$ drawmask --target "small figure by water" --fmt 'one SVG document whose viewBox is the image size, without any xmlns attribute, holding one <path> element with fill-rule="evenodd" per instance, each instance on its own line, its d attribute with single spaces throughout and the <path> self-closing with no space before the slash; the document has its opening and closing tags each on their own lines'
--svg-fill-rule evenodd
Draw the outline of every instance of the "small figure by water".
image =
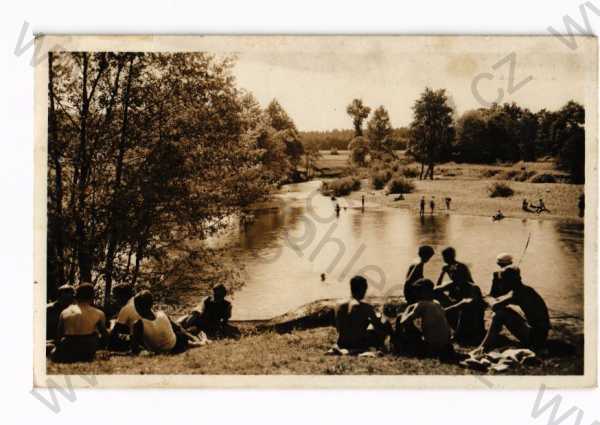
<svg viewBox="0 0 600 425">
<path fill-rule="evenodd" d="M 420 200 L 420 213 L 419 211 L 420 216 L 424 216 L 425 214 L 425 206 L 426 202 L 425 200 L 425 196 L 422 196 Z"/>
<path fill-rule="evenodd" d="M 585 196 L 583 192 L 579 197 L 578 201 L 579 217 L 584 217 L 585 205 Z"/>
<path fill-rule="evenodd" d="M 434 213 L 435 207 L 435 196 L 432 196 L 431 200 L 430 201 L 430 205 L 431 215 L 435 214 Z"/>
<path fill-rule="evenodd" d="M 546 212 L 550 213 L 550 210 L 548 210 L 542 198 L 540 198 L 539 201 L 538 205 L 531 204 L 532 209 L 533 208 L 535 212 L 539 214 L 543 212 Z"/>
<path fill-rule="evenodd" d="M 498 221 L 504 219 L 505 217 L 501 210 L 498 210 L 496 214 L 493 217 L 492 215 L 492 220 L 494 221 Z"/>
<path fill-rule="evenodd" d="M 445 199 L 446 209 L 449 210 L 451 209 L 451 205 L 452 199 L 451 197 L 445 197 Z"/>
<path fill-rule="evenodd" d="M 335 207 L 336 217 L 339 217 L 341 208 L 340 207 L 339 203 L 336 203 Z"/>
<path fill-rule="evenodd" d="M 361 196 L 361 206 L 363 211 L 364 211 L 365 205 L 365 197 L 363 193 Z"/>
<path fill-rule="evenodd" d="M 363 301 L 363 299 L 367 291 L 368 285 L 367 280 L 362 276 L 354 276 L 350 281 L 351 299 L 335 308 L 335 325 L 338 333 L 337 348 L 356 351 L 365 351 L 372 347 L 379 349 L 383 347 L 386 336 L 391 333 L 391 325 L 388 323 L 383 323 L 377 315 L 373 306 Z"/>
<path fill-rule="evenodd" d="M 320 278 L 321 278 L 321 282 L 324 282 L 326 280 L 326 276 L 325 273 L 321 273 Z"/>
<path fill-rule="evenodd" d="M 529 208 L 529 204 L 527 199 L 523 199 L 522 206 L 522 210 L 527 212 L 531 212 L 533 211 Z"/>
</svg>

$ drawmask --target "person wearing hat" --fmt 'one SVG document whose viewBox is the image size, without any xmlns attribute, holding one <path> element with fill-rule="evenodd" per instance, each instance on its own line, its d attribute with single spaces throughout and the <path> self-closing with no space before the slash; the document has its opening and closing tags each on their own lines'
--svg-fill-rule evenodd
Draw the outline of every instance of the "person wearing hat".
<svg viewBox="0 0 600 425">
<path fill-rule="evenodd" d="M 232 312 L 232 305 L 226 298 L 227 294 L 227 290 L 224 285 L 218 284 L 213 289 L 213 295 L 204 298 L 198 306 L 191 313 L 180 319 L 179 323 L 187 330 L 193 334 L 197 334 L 201 331 L 205 333 L 210 339 L 229 338 L 239 339 L 240 335 L 239 329 L 228 323 Z"/>
<path fill-rule="evenodd" d="M 63 285 L 58 288 L 58 297 L 56 301 L 47 304 L 46 313 L 46 340 L 55 340 L 56 338 L 58 325 L 60 316 L 63 311 L 73 303 L 75 291 L 71 285 Z"/>
<path fill-rule="evenodd" d="M 513 258 L 510 254 L 502 253 L 497 256 L 496 261 L 499 269 L 493 273 L 492 282 L 492 286 L 489 295 L 494 298 L 497 298 L 503 295 L 505 295 L 509 292 L 504 287 L 501 278 L 501 271 L 505 268 L 513 264 Z"/>
<path fill-rule="evenodd" d="M 510 265 L 501 270 L 501 278 L 509 293 L 495 302 L 491 306 L 494 313 L 491 324 L 484 339 L 478 349 L 479 352 L 486 352 L 493 348 L 501 331 L 504 327 L 525 346 L 535 351 L 544 347 L 551 326 L 549 316 L 548 309 L 544 300 L 533 288 L 523 283 L 519 267 Z M 514 309 L 513 306 L 519 307 L 523 314 Z"/>
<path fill-rule="evenodd" d="M 75 303 L 66 308 L 60 315 L 57 333 L 58 342 L 51 354 L 51 359 L 55 362 L 62 362 L 67 363 L 93 360 L 100 342 L 98 338 L 99 333 L 104 342 L 108 337 L 105 314 L 93 305 L 94 295 L 94 286 L 89 283 L 82 283 L 75 289 Z"/>
</svg>

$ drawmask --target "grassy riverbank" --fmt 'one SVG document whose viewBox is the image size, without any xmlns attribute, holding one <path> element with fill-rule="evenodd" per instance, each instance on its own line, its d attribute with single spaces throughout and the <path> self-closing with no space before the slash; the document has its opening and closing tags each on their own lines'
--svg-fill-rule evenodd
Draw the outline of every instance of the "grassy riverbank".
<svg viewBox="0 0 600 425">
<path fill-rule="evenodd" d="M 62 365 L 49 362 L 48 367 L 49 374 L 235 374 L 350 375 L 359 374 L 392 375 L 423 375 L 427 374 L 444 375 L 465 375 L 481 373 L 455 365 L 445 364 L 433 359 L 421 359 L 386 355 L 376 358 L 362 358 L 347 356 L 329 356 L 324 354 L 335 340 L 335 330 L 329 327 L 292 332 L 288 334 L 266 333 L 246 333 L 240 341 L 215 341 L 206 346 L 193 349 L 180 355 L 172 356 L 159 355 L 121 356 L 100 352 L 93 363 Z M 583 372 L 583 338 L 572 326 L 579 327 L 569 319 L 555 320 L 550 337 L 568 341 L 576 347 L 577 355 L 568 357 L 545 356 L 539 366 L 527 367 L 520 366 L 506 372 L 510 374 L 545 375 L 577 375 Z"/>
</svg>

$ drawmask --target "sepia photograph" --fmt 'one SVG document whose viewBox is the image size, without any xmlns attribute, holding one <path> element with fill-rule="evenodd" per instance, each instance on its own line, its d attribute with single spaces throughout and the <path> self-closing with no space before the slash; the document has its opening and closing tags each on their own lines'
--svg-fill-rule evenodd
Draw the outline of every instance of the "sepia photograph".
<svg viewBox="0 0 600 425">
<path fill-rule="evenodd" d="M 597 38 L 572 36 L 575 47 L 554 36 L 44 36 L 36 38 L 35 101 L 35 233 L 34 384 L 45 387 L 53 375 L 94 376 L 105 387 L 214 387 L 459 388 L 585 387 L 596 386 L 597 348 Z"/>
</svg>

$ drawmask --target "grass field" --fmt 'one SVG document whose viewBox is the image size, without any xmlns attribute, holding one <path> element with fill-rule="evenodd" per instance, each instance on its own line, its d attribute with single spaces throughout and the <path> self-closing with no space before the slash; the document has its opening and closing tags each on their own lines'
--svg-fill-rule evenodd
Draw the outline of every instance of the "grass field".
<svg viewBox="0 0 600 425">
<path fill-rule="evenodd" d="M 336 335 L 334 328 L 320 328 L 283 334 L 271 333 L 247 334 L 239 341 L 226 340 L 215 341 L 204 347 L 196 348 L 176 356 L 144 354 L 138 357 L 115 355 L 100 351 L 95 362 L 65 365 L 48 362 L 48 374 L 315 374 L 319 375 L 366 374 L 391 375 L 413 374 L 460 375 L 481 373 L 455 365 L 445 364 L 435 359 L 422 359 L 394 356 L 389 354 L 376 358 L 361 358 L 349 356 L 329 356 L 324 354 L 335 341 Z M 568 375 L 581 374 L 583 370 L 583 338 L 569 330 L 566 339 L 576 346 L 578 354 L 575 358 L 550 356 L 544 357 L 541 365 L 524 369 L 520 367 L 510 370 L 510 374 L 549 374 Z M 567 332 L 568 324 L 555 321 L 551 337 L 556 337 Z"/>
</svg>

